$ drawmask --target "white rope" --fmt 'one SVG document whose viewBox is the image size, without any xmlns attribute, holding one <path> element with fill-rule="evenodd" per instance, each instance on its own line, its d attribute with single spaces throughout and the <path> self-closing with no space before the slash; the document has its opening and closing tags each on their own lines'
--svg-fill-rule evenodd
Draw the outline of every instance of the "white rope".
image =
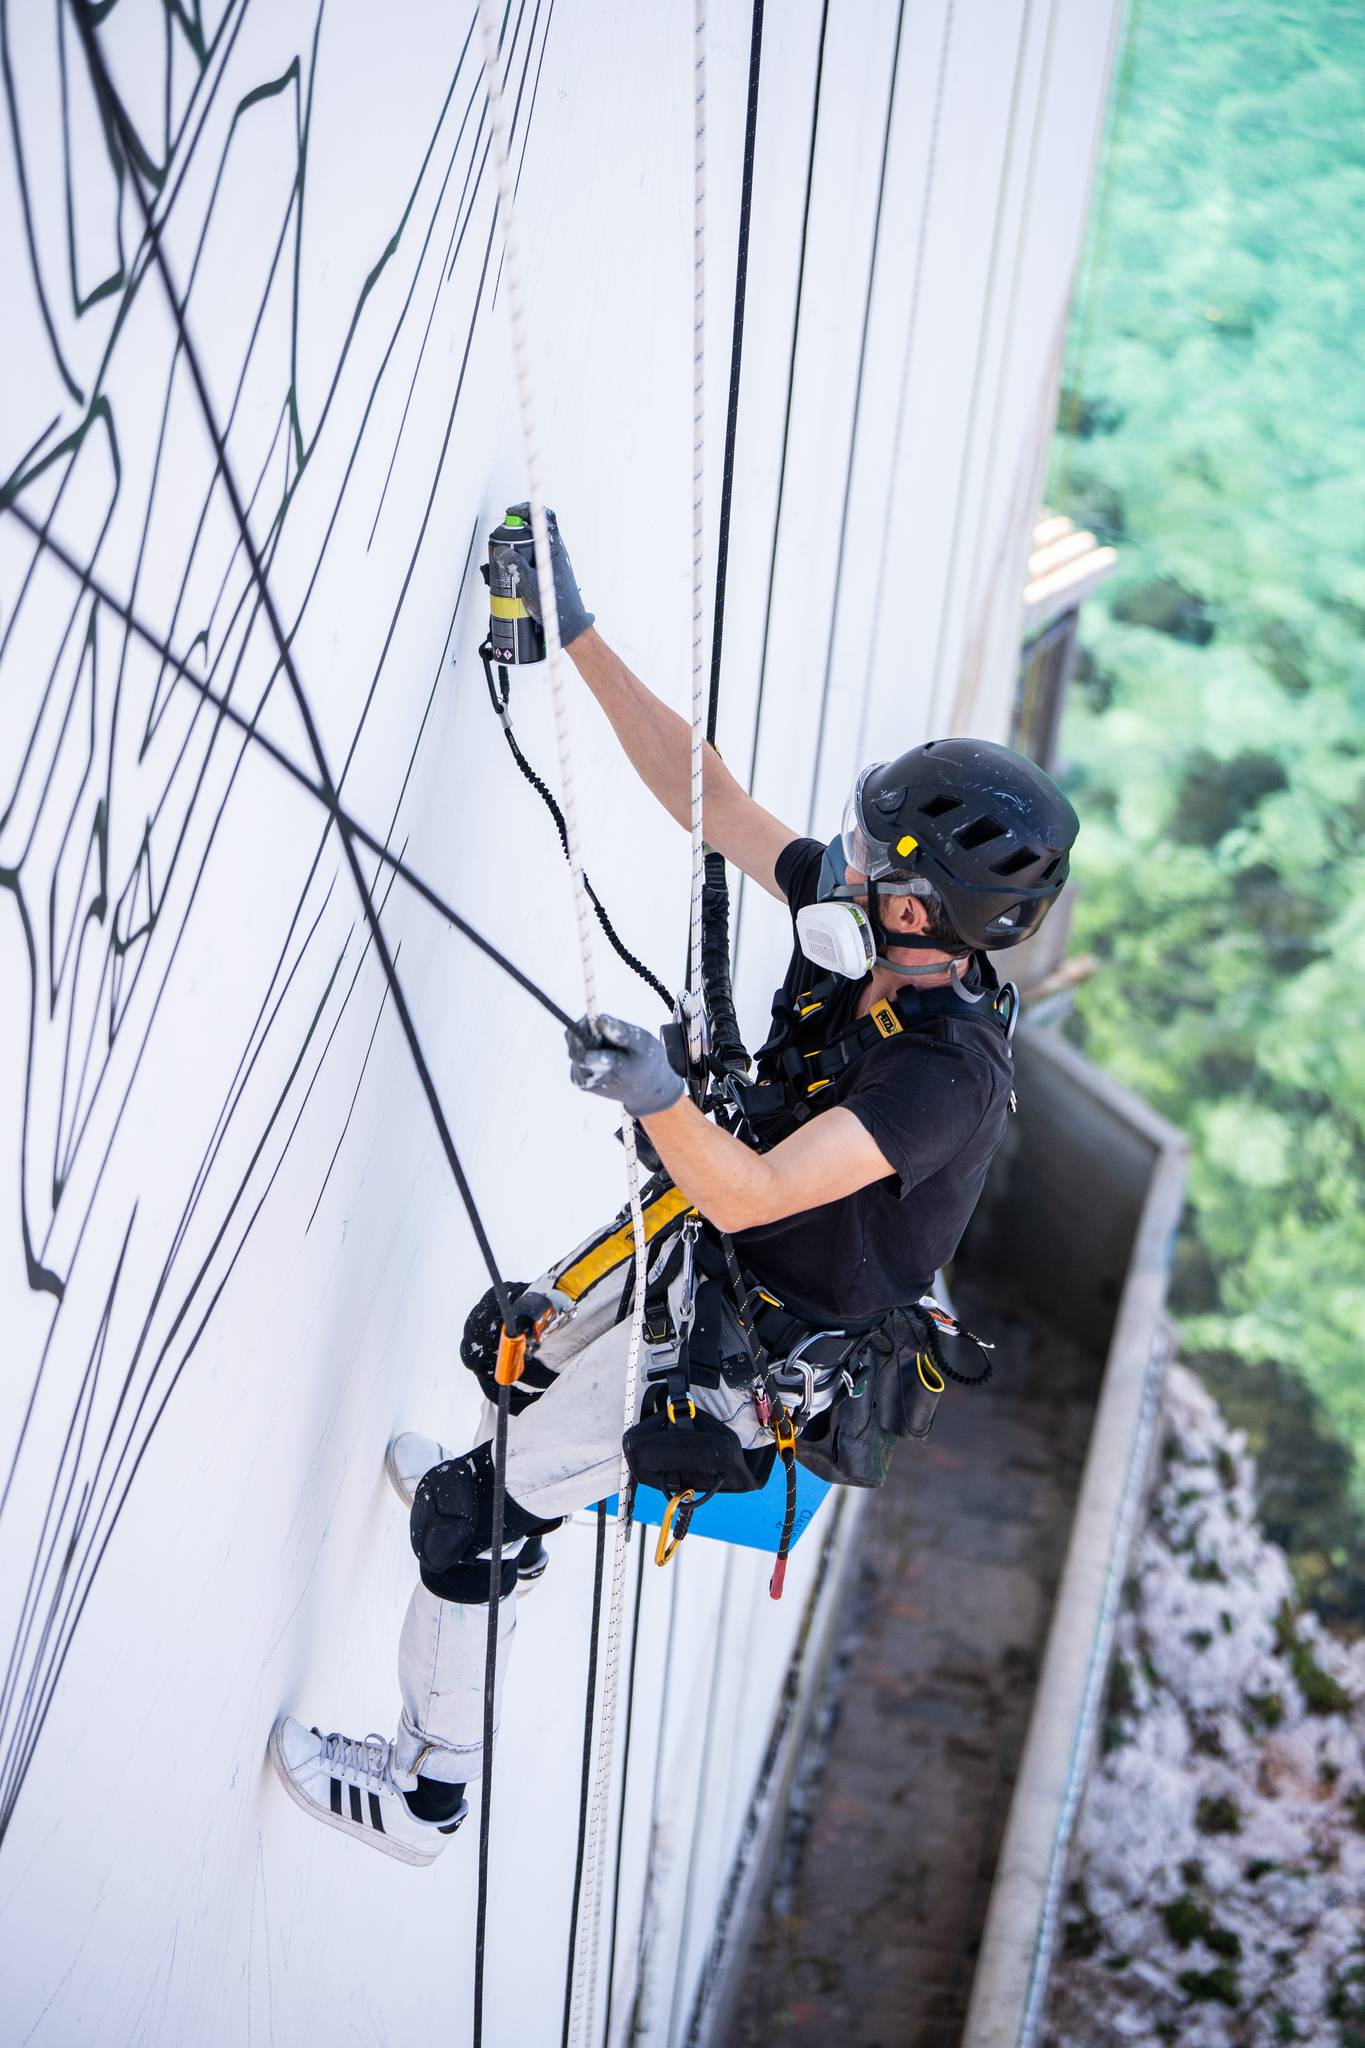
<svg viewBox="0 0 1365 2048">
<path fill-rule="evenodd" d="M 504 270 L 513 359 L 520 408 L 537 575 L 559 761 L 562 811 L 574 893 L 586 1015 L 591 1023 L 597 1013 L 590 905 L 579 847 L 568 700 L 563 681 L 563 659 L 542 490 L 531 381 L 530 356 L 514 206 L 514 182 L 498 64 L 499 26 L 493 0 L 479 0 L 484 75 L 505 254 Z M 629 1470 L 623 1455 L 618 1483 L 618 1513 L 602 1683 L 595 1790 L 579 1912 L 592 1928 L 591 1943 L 577 1942 L 570 2038 L 577 2042 L 584 2013 L 584 1980 L 587 1976 L 587 2036 L 590 2040 L 598 1968 L 601 1891 L 598 1876 L 611 1788 L 626 1560 L 631 1530 Z M 623 1112 L 621 1123 L 635 1258 L 635 1284 L 623 1406 L 623 1433 L 635 1420 L 645 1299 L 647 1251 L 639 1189 L 639 1168 L 632 1120 Z M 700 814 L 699 765 L 694 810 Z M 699 889 L 693 919 L 701 915 Z"/>
<path fill-rule="evenodd" d="M 563 657 L 542 488 L 531 381 L 529 344 L 514 203 L 515 187 L 499 69 L 499 24 L 492 0 L 479 0 L 485 92 L 489 116 L 505 255 L 504 270 L 511 346 L 521 420 L 537 579 L 558 755 L 566 847 L 574 894 L 586 1016 L 591 1024 L 597 1013 L 595 974 L 591 937 L 592 913 L 580 851 L 567 694 L 564 686 Z"/>
<path fill-rule="evenodd" d="M 688 1026 L 689 1060 L 694 1070 L 700 1066 L 702 1055 L 701 952 L 704 867 L 703 810 L 703 767 L 708 694 L 704 663 L 704 435 L 705 428 L 704 347 L 705 334 L 706 48 L 705 0 L 694 0 L 694 235 L 693 262 L 693 479 L 691 804 L 692 860 L 689 957 Z"/>
<path fill-rule="evenodd" d="M 702 1060 L 701 932 L 704 873 L 703 781 L 708 692 L 705 665 L 704 582 L 704 456 L 705 172 L 706 25 L 705 0 L 694 0 L 693 449 L 692 690 L 690 786 L 692 855 L 689 960 L 690 982 L 686 1003 L 689 1059 L 695 1068 Z M 608 1818 L 613 1775 L 620 1642 L 622 1634 L 626 1556 L 631 1526 L 631 1473 L 623 1454 L 618 1479 L 618 1519 L 604 1656 L 601 1718 L 583 1894 L 591 1931 L 590 1942 L 580 1942 L 576 1960 L 570 2040 L 593 2042 L 604 1888 L 598 1876 L 608 1848 Z M 638 1170 L 632 1134 L 626 1139 L 636 1262 L 635 1305 L 626 1373 L 625 1426 L 634 1423 L 643 1316 L 647 1251 L 637 1192 Z M 586 1998 L 580 1987 L 586 1975 Z"/>
<path fill-rule="evenodd" d="M 590 1822 L 588 1855 L 591 1878 L 591 1938 L 587 1969 L 586 2019 L 582 2038 L 592 2043 L 595 2002 L 598 1984 L 602 1907 L 605 1890 L 600 1878 L 609 1838 L 608 1818 L 613 1779 L 620 1651 L 624 1617 L 626 1564 L 632 1525 L 632 1474 L 623 1452 L 618 1473 L 618 1516 L 603 1662 L 602 1699 L 593 1806 Z M 627 1130 L 627 1166 L 635 1256 L 635 1298 L 627 1361 L 624 1412 L 627 1427 L 634 1423 L 643 1322 L 647 1251 L 638 1187 L 638 1163 L 629 1119 L 622 1120 Z M 570 2042 L 577 2040 L 578 1972 L 584 1968 L 583 1950 L 590 1944 L 579 1942 Z"/>
</svg>

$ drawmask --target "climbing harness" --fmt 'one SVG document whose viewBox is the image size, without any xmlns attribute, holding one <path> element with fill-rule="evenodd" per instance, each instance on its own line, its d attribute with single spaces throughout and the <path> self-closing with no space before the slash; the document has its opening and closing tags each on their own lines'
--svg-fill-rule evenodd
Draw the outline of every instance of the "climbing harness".
<svg viewBox="0 0 1365 2048">
<path fill-rule="evenodd" d="M 954 985 L 935 989 L 903 989 L 874 1003 L 866 1015 L 856 1018 L 826 1041 L 823 1036 L 829 1008 L 849 986 L 839 973 L 819 978 L 789 1001 L 781 995 L 774 1001 L 774 1024 L 768 1039 L 755 1056 L 758 1078 L 751 1081 L 729 1076 L 725 1088 L 734 1112 L 731 1129 L 765 1151 L 825 1106 L 826 1092 L 882 1042 L 934 1027 L 944 1018 L 959 1018 L 997 1030 L 1009 1044 L 1018 1020 L 1020 995 L 1014 982 L 998 983 L 988 960 L 978 957 L 984 988 L 975 998 Z"/>
<path fill-rule="evenodd" d="M 787 1476 L 787 1504 L 770 1591 L 779 1599 L 795 1520 L 795 1438 L 816 1397 L 812 1367 L 793 1353 L 774 1364 L 758 1335 L 751 1309 L 762 1291 L 744 1279 L 729 1239 L 692 1213 L 685 1215 L 672 1242 L 651 1268 L 645 1306 L 646 1391 L 640 1419 L 626 1432 L 623 1448 L 636 1482 L 657 1489 L 667 1500 L 654 1559 L 661 1566 L 674 1558 L 698 1510 L 716 1494 L 762 1491 L 779 1457 Z M 697 1394 L 717 1391 L 724 1386 L 748 1396 L 759 1425 L 773 1441 L 745 1449 L 734 1426 L 698 1403 Z M 806 1343 L 822 1333 L 804 1332 Z"/>
</svg>

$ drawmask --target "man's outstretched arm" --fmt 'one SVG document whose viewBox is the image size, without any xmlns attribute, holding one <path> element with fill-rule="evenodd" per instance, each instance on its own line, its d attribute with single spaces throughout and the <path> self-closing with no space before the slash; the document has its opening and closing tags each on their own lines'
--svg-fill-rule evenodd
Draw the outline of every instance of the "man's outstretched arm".
<svg viewBox="0 0 1365 2048">
<path fill-rule="evenodd" d="M 680 826 L 691 829 L 691 731 L 688 723 L 649 690 L 591 626 L 574 639 L 566 651 L 611 724 L 621 746 L 642 780 Z M 774 878 L 777 857 L 798 834 L 759 805 L 737 781 L 708 743 L 703 752 L 703 798 L 706 841 L 773 896 L 786 901 Z"/>
<path fill-rule="evenodd" d="M 553 512 L 547 511 L 552 573 L 563 646 L 606 715 L 627 756 L 643 781 L 679 825 L 691 830 L 691 733 L 689 725 L 649 690 L 594 629 L 594 615 L 587 610 Z M 704 746 L 703 795 L 706 841 L 772 895 L 785 900 L 775 880 L 776 858 L 798 834 L 759 805 L 728 771 L 711 745 Z M 509 548 L 504 561 L 533 617 L 540 618 L 538 581 L 528 561 Z M 529 504 L 510 509 L 529 519 Z"/>
</svg>

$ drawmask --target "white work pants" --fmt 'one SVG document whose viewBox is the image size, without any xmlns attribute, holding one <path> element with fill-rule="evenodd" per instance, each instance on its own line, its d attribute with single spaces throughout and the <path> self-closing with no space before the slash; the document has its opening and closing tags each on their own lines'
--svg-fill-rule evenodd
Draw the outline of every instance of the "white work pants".
<svg viewBox="0 0 1365 2048">
<path fill-rule="evenodd" d="M 618 1491 L 630 1320 L 617 1322 L 627 1271 L 619 1266 L 583 1294 L 572 1319 L 548 1334 L 536 1355 L 557 1377 L 535 1402 L 508 1423 L 506 1478 L 508 1495 L 542 1521 L 570 1514 Z M 462 1784 L 480 1775 L 483 1752 L 483 1688 L 487 1627 L 487 1606 L 458 1604 L 442 1599 L 420 1582 L 413 1593 L 402 1630 L 399 1659 L 402 1711 L 393 1764 L 400 1783 L 411 1789 L 417 1775 Z M 746 1450 L 771 1440 L 759 1424 L 748 1392 L 722 1384 L 717 1390 L 695 1389 L 696 1405 L 731 1425 Z M 500 1602 L 495 1726 L 516 1622 L 515 1593 Z M 532 1284 L 545 1292 L 577 1255 Z M 645 1391 L 646 1356 L 641 1357 L 637 1411 Z M 492 1410 L 486 1407 L 481 1442 L 492 1436 Z M 669 1289 L 675 1316 L 682 1276 Z"/>
</svg>

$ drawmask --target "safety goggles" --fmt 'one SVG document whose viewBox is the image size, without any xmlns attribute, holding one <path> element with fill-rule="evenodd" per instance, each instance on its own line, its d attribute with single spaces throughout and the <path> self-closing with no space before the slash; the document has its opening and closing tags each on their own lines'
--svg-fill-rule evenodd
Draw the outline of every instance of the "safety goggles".
<svg viewBox="0 0 1365 2048">
<path fill-rule="evenodd" d="M 911 835 L 902 834 L 894 841 L 877 837 L 868 828 L 862 800 L 865 785 L 887 764 L 873 763 L 859 774 L 845 808 L 840 837 L 847 867 L 877 883 L 879 890 L 890 895 L 930 896 L 934 885 L 925 877 L 911 873 L 905 865 L 919 843 Z"/>
</svg>

